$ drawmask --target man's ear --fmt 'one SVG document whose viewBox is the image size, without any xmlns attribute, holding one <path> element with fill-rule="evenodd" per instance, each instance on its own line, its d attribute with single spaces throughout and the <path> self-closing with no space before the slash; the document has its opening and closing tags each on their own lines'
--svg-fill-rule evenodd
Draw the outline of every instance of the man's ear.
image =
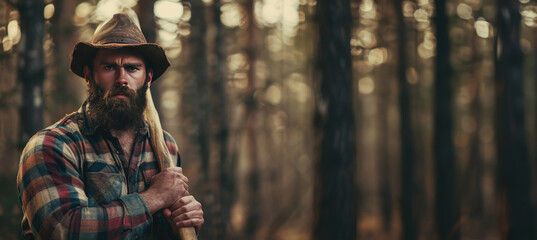
<svg viewBox="0 0 537 240">
<path fill-rule="evenodd" d="M 152 82 L 153 72 L 154 74 L 153 69 L 149 69 L 149 71 L 147 75 L 148 77 L 147 81 L 148 87 L 150 87 Z"/>
<path fill-rule="evenodd" d="M 90 74 L 91 74 L 88 66 L 84 66 L 83 71 L 85 80 L 88 87 L 89 87 L 90 83 L 89 80 L 90 82 Z"/>
</svg>

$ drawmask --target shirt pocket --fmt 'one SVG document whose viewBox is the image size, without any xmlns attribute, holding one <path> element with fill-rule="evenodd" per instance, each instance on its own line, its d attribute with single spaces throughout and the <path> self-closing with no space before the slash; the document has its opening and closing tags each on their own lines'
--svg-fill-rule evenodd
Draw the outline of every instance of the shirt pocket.
<svg viewBox="0 0 537 240">
<path fill-rule="evenodd" d="M 87 172 L 86 175 L 86 193 L 90 202 L 90 206 L 93 199 L 98 205 L 106 204 L 119 199 L 126 191 L 126 186 L 124 182 L 122 174 L 118 173 L 96 172 Z"/>
</svg>

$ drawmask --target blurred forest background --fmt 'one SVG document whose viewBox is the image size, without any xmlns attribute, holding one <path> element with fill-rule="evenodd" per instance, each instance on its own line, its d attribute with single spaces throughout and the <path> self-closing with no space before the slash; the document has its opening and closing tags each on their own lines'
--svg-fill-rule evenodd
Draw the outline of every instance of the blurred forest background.
<svg viewBox="0 0 537 240">
<path fill-rule="evenodd" d="M 164 128 L 177 139 L 191 191 L 203 204 L 206 222 L 198 239 L 537 239 L 537 147 L 537 77 L 537 2 L 533 0 L 189 0 L 0 0 L 0 222 L 0 239 L 17 239 L 20 231 L 21 214 L 15 180 L 21 150 L 31 135 L 78 108 L 87 95 L 85 82 L 68 71 L 70 53 L 76 41 L 90 41 L 96 26 L 122 7 L 133 8 L 138 14 L 145 37 L 165 48 L 173 66 L 151 88 Z"/>
</svg>

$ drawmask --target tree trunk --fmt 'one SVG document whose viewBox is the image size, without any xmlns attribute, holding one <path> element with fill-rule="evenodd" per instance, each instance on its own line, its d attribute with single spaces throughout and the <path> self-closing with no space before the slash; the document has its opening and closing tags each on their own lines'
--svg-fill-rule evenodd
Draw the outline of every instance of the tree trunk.
<svg viewBox="0 0 537 240">
<path fill-rule="evenodd" d="M 77 39 L 76 30 L 72 20 L 72 14 L 75 10 L 76 5 L 76 1 L 56 0 L 54 4 L 55 9 L 49 29 L 51 35 L 54 42 L 53 53 L 53 67 L 55 72 L 54 77 L 51 82 L 53 83 L 52 88 L 48 94 L 47 99 L 50 100 L 46 103 L 47 115 L 49 120 L 56 121 L 62 117 L 67 113 L 75 110 L 80 106 L 79 97 L 82 90 L 86 91 L 85 87 L 79 90 L 81 86 L 85 84 L 84 80 L 77 76 L 69 72 L 69 61 L 70 55 L 73 49 L 73 46 Z"/>
<path fill-rule="evenodd" d="M 21 127 L 22 133 L 21 142 L 26 143 L 30 137 L 43 128 L 43 86 L 45 70 L 44 65 L 43 37 L 44 35 L 44 19 L 43 14 L 44 6 L 44 2 L 39 0 L 27 0 L 25 1 L 20 1 L 19 6 L 21 25 L 21 31 L 23 38 L 24 49 L 22 55 L 22 62 L 19 69 L 19 74 L 22 85 L 22 91 L 23 101 L 21 111 L 21 117 L 22 123 Z"/>
<path fill-rule="evenodd" d="M 320 0 L 317 4 L 317 16 L 319 29 L 318 50 L 318 57 L 319 81 L 317 85 L 314 119 L 316 153 L 314 154 L 316 163 L 315 171 L 314 200 L 313 239 L 323 239 L 354 240 L 357 236 L 356 151 L 356 134 L 354 125 L 352 70 L 350 50 L 350 38 L 351 22 L 350 3 L 346 0 Z"/>
<path fill-rule="evenodd" d="M 248 26 L 247 35 L 247 60 L 249 68 L 247 73 L 248 77 L 247 90 L 245 102 L 246 108 L 246 115 L 245 126 L 247 159 L 249 167 L 247 174 L 248 193 L 246 229 L 245 235 L 246 239 L 255 239 L 255 235 L 260 225 L 260 216 L 261 212 L 259 209 L 260 199 L 260 176 L 256 134 L 256 118 L 257 104 L 254 95 L 256 88 L 255 69 L 256 57 L 256 42 L 255 35 L 256 31 L 255 22 L 255 0 L 247 0 L 245 8 L 247 12 L 247 22 Z"/>
<path fill-rule="evenodd" d="M 397 18 L 398 26 L 398 59 L 397 74 L 399 82 L 399 103 L 400 125 L 401 157 L 401 208 L 402 240 L 412 240 L 417 239 L 417 216 L 415 207 L 416 199 L 416 194 L 414 178 L 414 168 L 416 156 L 414 144 L 413 129 L 411 122 L 410 97 L 410 86 L 406 76 L 407 64 L 407 29 L 403 14 L 402 3 L 398 1 L 394 1 L 394 7 Z"/>
<path fill-rule="evenodd" d="M 190 38 L 191 54 L 190 62 L 193 73 L 193 83 L 196 87 L 195 91 L 196 93 L 197 106 L 195 111 L 196 115 L 197 133 L 202 174 L 201 185 L 202 197 L 200 202 L 206 207 L 204 212 L 205 224 L 206 229 L 211 230 L 215 228 L 212 225 L 214 217 L 211 207 L 213 206 L 213 199 L 210 181 L 210 128 L 209 122 L 210 120 L 210 101 L 208 81 L 208 68 L 206 37 L 207 31 L 207 25 L 205 17 L 205 8 L 204 3 L 200 0 L 192 0 L 191 5 L 192 17 L 190 21 L 192 25 Z M 201 238 L 208 239 L 213 239 L 212 235 L 213 231 L 203 231 Z"/>
<path fill-rule="evenodd" d="M 230 210 L 235 199 L 235 162 L 228 155 L 229 135 L 226 87 L 226 57 L 223 31 L 224 27 L 220 19 L 221 13 L 221 0 L 214 0 L 212 8 L 212 18 L 214 29 L 214 41 L 213 39 L 215 60 L 211 64 L 210 90 L 211 94 L 211 107 L 213 127 L 212 142 L 213 151 L 217 151 L 219 175 L 218 203 L 219 207 L 218 217 L 215 218 L 215 239 L 225 239 L 229 234 L 227 230 L 231 219 Z"/>
<path fill-rule="evenodd" d="M 483 213 L 483 206 L 482 181 L 484 165 L 480 152 L 480 145 L 479 128 L 480 127 L 476 127 L 470 138 L 470 156 L 468 168 L 464 170 L 465 176 L 463 183 L 466 184 L 466 190 L 463 194 L 467 195 L 467 199 L 466 201 L 470 210 L 470 218 L 481 218 Z M 476 35 L 472 35 L 472 44 L 473 54 L 471 66 L 474 66 L 471 70 L 473 78 L 470 88 L 473 93 L 473 99 L 470 105 L 470 111 L 477 126 L 482 126 L 481 115 L 483 111 L 480 97 L 482 90 L 481 80 L 482 82 L 480 63 L 480 58 L 477 52 L 479 48 L 478 43 L 478 38 Z"/>
<path fill-rule="evenodd" d="M 156 43 L 157 33 L 157 27 L 155 19 L 154 10 L 154 5 L 156 0 L 146 0 L 142 1 L 138 1 L 136 8 L 136 11 L 139 18 L 140 24 L 141 29 L 148 43 Z M 158 113 L 161 109 L 161 102 L 160 95 L 161 97 L 161 92 L 158 85 L 155 85 L 150 88 L 153 98 L 155 107 Z"/>
<path fill-rule="evenodd" d="M 393 162 L 393 151 L 386 151 L 391 145 L 392 133 L 390 127 L 390 123 L 389 110 L 393 94 L 392 89 L 394 64 L 385 64 L 376 70 L 379 72 L 376 74 L 379 87 L 375 89 L 379 97 L 379 116 L 380 126 L 379 131 L 378 150 L 379 162 L 378 173 L 380 184 L 380 194 L 382 223 L 384 232 L 388 234 L 391 230 L 394 209 L 393 208 L 393 202 L 392 179 L 391 174 L 395 168 Z M 376 34 L 380 36 L 379 41 L 379 46 L 390 46 L 392 42 L 382 36 L 384 32 L 392 30 L 392 25 L 400 19 L 394 19 L 396 9 L 393 6 L 393 1 L 385 0 L 383 1 L 378 1 L 378 9 L 381 14 Z"/>
<path fill-rule="evenodd" d="M 436 54 L 435 88 L 434 93 L 435 102 L 434 111 L 434 121 L 435 125 L 434 136 L 434 149 L 436 181 L 436 210 L 437 228 L 439 239 L 443 240 L 460 238 L 459 230 L 455 225 L 460 215 L 455 195 L 455 185 L 454 181 L 455 169 L 452 129 L 452 115 L 451 111 L 452 93 L 451 81 L 452 71 L 449 60 L 450 56 L 450 48 L 448 22 L 449 20 L 446 14 L 446 5 L 444 0 L 435 0 L 435 7 L 436 15 L 435 19 L 436 27 L 436 37 L 437 41 Z"/>
<path fill-rule="evenodd" d="M 157 29 L 154 12 L 154 8 L 155 0 L 146 0 L 142 1 L 139 1 L 137 5 L 136 11 L 139 18 L 140 24 L 141 29 L 148 43 L 155 43 L 157 34 L 156 29 Z"/>
<path fill-rule="evenodd" d="M 523 56 L 520 45 L 519 33 L 521 18 L 519 11 L 519 0 L 500 0 L 498 11 L 498 32 L 496 42 L 496 90 L 497 122 L 498 178 L 500 199 L 504 200 L 505 206 L 500 207 L 506 209 L 505 219 L 499 219 L 507 225 L 507 232 L 502 232 L 503 239 L 536 239 L 534 209 L 531 203 L 530 192 L 530 166 L 525 133 L 523 80 Z"/>
</svg>

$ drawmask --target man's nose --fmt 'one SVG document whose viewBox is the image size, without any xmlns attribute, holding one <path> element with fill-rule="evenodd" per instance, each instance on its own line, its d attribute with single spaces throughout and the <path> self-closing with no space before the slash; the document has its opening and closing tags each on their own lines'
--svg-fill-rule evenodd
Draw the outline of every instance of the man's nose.
<svg viewBox="0 0 537 240">
<path fill-rule="evenodd" d="M 127 73 L 124 67 L 119 67 L 118 70 L 116 80 L 116 84 L 123 86 L 126 86 L 128 84 L 127 79 Z"/>
</svg>

